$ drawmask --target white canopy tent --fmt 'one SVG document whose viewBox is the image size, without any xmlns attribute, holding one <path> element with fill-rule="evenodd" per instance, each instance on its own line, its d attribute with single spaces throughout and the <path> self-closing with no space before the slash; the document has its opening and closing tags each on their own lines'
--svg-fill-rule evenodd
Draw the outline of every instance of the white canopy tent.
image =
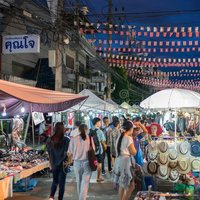
<svg viewBox="0 0 200 200">
<path fill-rule="evenodd" d="M 70 111 L 77 111 L 75 110 L 86 111 L 88 110 L 93 111 L 97 110 L 100 111 L 106 111 L 111 112 L 116 110 L 117 108 L 117 106 L 109 103 L 101 99 L 89 90 L 87 89 L 85 89 L 78 94 L 82 94 L 80 95 L 86 94 L 84 95 L 89 97 L 88 98 L 77 105 L 71 108 L 70 107 Z"/>
<path fill-rule="evenodd" d="M 106 102 L 112 105 L 116 108 L 115 111 L 115 112 L 119 112 L 126 113 L 127 111 L 128 110 L 124 108 L 120 105 L 119 105 L 111 99 L 108 99 L 104 101 L 106 101 Z"/>
<path fill-rule="evenodd" d="M 140 103 L 140 106 L 145 109 L 160 110 L 170 110 L 170 109 L 175 111 L 175 127 L 176 127 L 177 115 L 177 111 L 180 110 L 186 111 L 190 110 L 194 110 L 198 108 L 200 108 L 200 94 L 196 92 L 188 90 L 183 89 L 179 89 L 173 88 L 175 89 L 166 89 L 158 92 L 152 95 Z M 175 139 L 176 137 L 176 128 L 175 129 Z"/>
</svg>

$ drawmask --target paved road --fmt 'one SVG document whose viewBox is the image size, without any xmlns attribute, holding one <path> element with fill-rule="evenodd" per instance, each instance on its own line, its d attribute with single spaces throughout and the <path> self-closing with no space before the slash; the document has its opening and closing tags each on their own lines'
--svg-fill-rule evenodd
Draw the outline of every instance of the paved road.
<svg viewBox="0 0 200 200">
<path fill-rule="evenodd" d="M 90 185 L 88 196 L 88 200 L 101 200 L 113 200 L 118 199 L 117 193 L 118 192 L 114 190 L 110 179 L 110 175 L 108 173 L 105 177 L 105 182 L 103 183 L 96 183 L 96 174 L 93 174 Z M 52 180 L 51 178 L 44 177 L 42 178 L 38 178 L 38 185 L 31 191 L 26 192 L 22 193 L 14 193 L 14 197 L 9 199 L 10 200 L 38 200 L 48 200 L 49 193 L 50 187 Z M 76 192 L 76 185 L 75 178 L 73 173 L 69 173 L 66 182 L 65 196 L 64 199 L 67 200 L 77 200 L 78 198 Z"/>
</svg>

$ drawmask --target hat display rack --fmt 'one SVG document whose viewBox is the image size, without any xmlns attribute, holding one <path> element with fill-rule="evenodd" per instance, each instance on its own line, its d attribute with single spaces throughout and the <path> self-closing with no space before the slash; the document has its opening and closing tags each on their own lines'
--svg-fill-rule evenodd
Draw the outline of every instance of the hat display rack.
<svg viewBox="0 0 200 200">
<path fill-rule="evenodd" d="M 157 140 L 152 140 L 147 147 L 147 170 L 149 174 L 151 174 L 155 184 L 155 188 L 157 188 L 157 178 L 168 181 L 172 183 L 177 183 L 180 176 L 185 175 L 191 172 L 200 172 L 200 137 L 192 138 L 181 137 L 176 139 L 175 141 L 173 136 L 172 138 L 167 138 L 168 140 L 163 139 L 165 138 L 160 138 Z"/>
</svg>

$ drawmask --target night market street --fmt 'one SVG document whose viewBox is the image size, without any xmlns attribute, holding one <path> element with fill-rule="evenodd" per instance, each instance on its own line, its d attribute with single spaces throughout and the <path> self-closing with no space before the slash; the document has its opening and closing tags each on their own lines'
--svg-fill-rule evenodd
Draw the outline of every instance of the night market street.
<svg viewBox="0 0 200 200">
<path fill-rule="evenodd" d="M 111 200 L 118 199 L 117 194 L 117 193 L 113 188 L 111 181 L 109 179 L 109 175 L 104 176 L 106 177 L 104 183 L 96 183 L 96 174 L 93 174 L 90 184 L 89 192 L 88 195 L 88 199 L 91 200 Z M 48 200 L 49 198 L 49 193 L 52 181 L 52 178 L 49 178 L 46 177 L 37 179 L 38 181 L 38 185 L 31 191 L 20 193 L 14 193 L 14 198 L 9 198 L 8 200 L 14 199 L 17 200 Z M 67 178 L 66 180 L 65 191 L 64 200 L 76 200 L 78 199 L 77 194 L 75 178 L 73 174 L 74 173 L 70 173 Z"/>
</svg>

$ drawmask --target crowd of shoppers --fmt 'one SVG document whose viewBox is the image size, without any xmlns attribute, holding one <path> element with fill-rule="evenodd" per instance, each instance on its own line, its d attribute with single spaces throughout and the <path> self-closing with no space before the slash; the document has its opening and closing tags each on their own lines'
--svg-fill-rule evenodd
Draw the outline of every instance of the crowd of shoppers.
<svg viewBox="0 0 200 200">
<path fill-rule="evenodd" d="M 128 200 L 135 188 L 135 175 L 137 167 L 143 165 L 143 146 L 147 145 L 147 140 L 149 136 L 148 131 L 141 119 L 137 118 L 133 120 L 127 119 L 124 117 L 122 121 L 117 117 L 113 117 L 111 123 L 108 117 L 104 117 L 102 121 L 99 117 L 95 117 L 92 121 L 93 127 L 90 129 L 84 124 L 78 121 L 75 124 L 75 129 L 69 133 L 64 129 L 63 123 L 58 123 L 55 125 L 54 134 L 47 140 L 47 147 L 49 155 L 53 176 L 53 182 L 51 188 L 50 199 L 54 199 L 55 194 L 58 184 L 59 186 L 59 200 L 63 199 L 66 175 L 65 170 L 67 168 L 73 163 L 74 171 L 76 177 L 78 198 L 80 200 L 86 200 L 89 184 L 93 169 L 90 164 L 91 159 L 88 156 L 91 147 L 94 151 L 95 160 L 94 161 L 97 171 L 96 183 L 100 183 L 104 181 L 103 176 L 107 173 L 111 174 L 113 183 L 118 190 L 120 200 Z M 108 168 L 104 163 L 107 157 Z"/>
</svg>

